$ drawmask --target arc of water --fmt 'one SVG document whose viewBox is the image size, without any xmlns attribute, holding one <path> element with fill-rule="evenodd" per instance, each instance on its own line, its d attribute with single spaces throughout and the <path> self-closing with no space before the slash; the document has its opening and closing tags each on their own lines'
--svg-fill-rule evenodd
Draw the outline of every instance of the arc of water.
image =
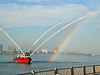
<svg viewBox="0 0 100 75">
<path fill-rule="evenodd" d="M 17 44 L 13 38 L 12 40 L 12 38 L 8 32 L 3 28 L 1 26 L 0 31 L 1 31 L 11 40 L 14 45 L 19 49 L 16 51 L 20 52 L 18 51 L 19 50 L 24 54 L 24 52 L 22 50 Z"/>
<path fill-rule="evenodd" d="M 0 28 L 0 31 L 4 30 L 2 29 L 4 28 Z"/>
<path fill-rule="evenodd" d="M 94 13 L 90 13 L 77 19 L 66 25 L 54 33 L 42 43 L 29 55 L 31 56 L 44 44 L 50 39 L 58 33 L 64 29 L 68 27 L 74 23 L 78 22 L 79 21 L 88 17 L 91 15 L 95 14 Z"/>
<path fill-rule="evenodd" d="M 62 23 L 67 23 L 69 21 L 64 21 L 62 22 L 61 22 L 55 25 L 42 34 L 32 45 L 32 47 L 28 49 L 28 52 L 32 49 L 35 44 L 45 35 L 53 29 L 59 25 L 64 24 Z"/>
</svg>

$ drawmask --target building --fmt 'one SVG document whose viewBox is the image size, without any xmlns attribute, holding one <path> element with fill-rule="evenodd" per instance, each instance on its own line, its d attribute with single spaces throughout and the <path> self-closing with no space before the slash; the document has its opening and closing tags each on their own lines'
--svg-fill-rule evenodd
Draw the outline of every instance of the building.
<svg viewBox="0 0 100 75">
<path fill-rule="evenodd" d="M 16 51 L 15 47 L 11 46 L 9 46 L 8 49 L 8 53 L 12 54 L 15 53 L 16 53 Z"/>
<path fill-rule="evenodd" d="M 48 53 L 48 49 L 42 49 L 42 53 L 48 54 L 46 53 Z"/>
<path fill-rule="evenodd" d="M 4 51 L 3 50 L 3 44 L 0 44 L 0 52 Z"/>
<path fill-rule="evenodd" d="M 59 47 L 56 47 L 53 53 L 57 53 L 59 51 Z"/>
</svg>

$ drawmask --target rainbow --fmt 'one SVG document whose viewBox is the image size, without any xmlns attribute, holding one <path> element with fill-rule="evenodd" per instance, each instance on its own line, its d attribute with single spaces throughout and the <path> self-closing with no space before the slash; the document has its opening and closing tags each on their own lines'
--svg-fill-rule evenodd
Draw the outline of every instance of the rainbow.
<svg viewBox="0 0 100 75">
<path fill-rule="evenodd" d="M 71 39 L 71 37 L 72 39 L 74 35 L 79 31 L 82 26 L 83 25 L 85 24 L 80 24 L 84 22 L 83 21 L 87 22 L 84 18 L 82 22 L 75 23 L 78 24 L 74 26 L 73 30 L 70 31 L 67 35 L 62 41 L 58 47 L 60 47 L 51 55 L 50 60 L 51 62 L 52 60 L 53 62 L 54 58 L 55 60 L 61 50 L 63 50 L 64 47 L 68 44 Z M 94 14 L 94 16 L 95 16 L 95 15 Z M 88 18 L 89 18 L 89 17 L 88 16 Z M 91 21 L 91 18 L 90 19 Z"/>
<path fill-rule="evenodd" d="M 51 55 L 50 60 L 51 61 L 53 61 L 58 55 L 61 50 L 63 50 L 63 49 L 65 46 L 75 34 L 79 29 L 80 27 L 78 24 L 73 30 L 69 32 L 65 38 L 63 39 L 58 47 L 60 47 Z"/>
</svg>

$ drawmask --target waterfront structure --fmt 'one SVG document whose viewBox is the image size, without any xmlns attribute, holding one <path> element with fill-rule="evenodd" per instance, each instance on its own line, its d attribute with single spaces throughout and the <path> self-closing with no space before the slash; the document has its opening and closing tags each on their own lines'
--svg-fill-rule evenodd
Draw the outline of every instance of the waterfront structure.
<svg viewBox="0 0 100 75">
<path fill-rule="evenodd" d="M 17 75 L 100 75 L 100 65 L 91 65 L 87 66 L 83 65 L 84 66 L 72 67 L 74 66 L 67 68 L 59 68 L 61 69 L 55 68 L 50 70 L 38 71 L 34 71 L 32 70 L 31 72 L 19 74 Z"/>
</svg>

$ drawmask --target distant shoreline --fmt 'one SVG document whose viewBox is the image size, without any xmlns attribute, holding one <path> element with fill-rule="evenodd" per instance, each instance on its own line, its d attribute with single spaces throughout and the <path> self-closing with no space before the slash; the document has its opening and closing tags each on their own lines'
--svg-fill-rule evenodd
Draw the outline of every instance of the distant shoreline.
<svg viewBox="0 0 100 75">
<path fill-rule="evenodd" d="M 100 56 L 100 55 L 90 54 L 85 54 L 73 53 L 65 53 L 67 54 L 63 53 L 59 53 L 59 54 L 68 55 L 80 55 L 93 56 Z M 0 55 L 17 55 L 19 53 L 0 53 Z M 43 55 L 52 54 L 54 53 L 35 53 L 35 55 L 41 55 L 39 54 Z"/>
</svg>

